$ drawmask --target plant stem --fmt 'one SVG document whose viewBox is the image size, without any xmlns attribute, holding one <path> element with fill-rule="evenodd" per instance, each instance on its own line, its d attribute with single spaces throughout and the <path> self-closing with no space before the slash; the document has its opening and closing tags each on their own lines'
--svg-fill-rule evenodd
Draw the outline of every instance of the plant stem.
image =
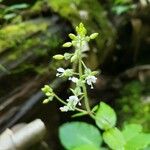
<svg viewBox="0 0 150 150">
<path fill-rule="evenodd" d="M 85 83 L 82 84 L 82 88 L 84 95 L 84 100 L 86 109 L 89 115 L 94 119 L 95 118 L 91 111 L 88 98 L 87 91 Z M 83 61 L 82 63 L 82 51 L 81 53 L 82 46 L 82 42 L 80 39 L 80 44 L 78 56 L 79 60 L 79 74 L 80 78 L 81 78 L 83 74 L 82 65 Z"/>
</svg>

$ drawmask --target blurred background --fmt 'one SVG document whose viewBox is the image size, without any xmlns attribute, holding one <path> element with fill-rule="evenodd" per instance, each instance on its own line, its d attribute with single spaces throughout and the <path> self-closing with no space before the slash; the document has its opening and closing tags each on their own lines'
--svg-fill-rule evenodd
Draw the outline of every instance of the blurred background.
<svg viewBox="0 0 150 150">
<path fill-rule="evenodd" d="M 69 82 L 63 81 L 56 79 L 56 70 L 59 66 L 68 67 L 69 65 L 66 61 L 57 62 L 52 59 L 52 56 L 58 53 L 64 53 L 69 50 L 62 48 L 62 44 L 69 40 L 68 33 L 75 33 L 74 27 L 82 21 L 90 34 L 98 31 L 99 35 L 97 39 L 89 43 L 88 57 L 85 61 L 88 66 L 94 70 L 102 70 L 100 75 L 93 91 L 89 90 L 89 95 L 91 102 L 91 107 L 98 103 L 102 100 L 111 105 L 117 113 L 118 119 L 118 125 L 120 128 L 126 123 L 138 123 L 142 125 L 145 132 L 150 132 L 150 43 L 150 0 L 0 0 L 0 134 L 6 129 L 10 128 L 19 123 L 25 122 L 28 123 L 39 117 L 45 123 L 47 130 L 46 137 L 43 144 L 32 149 L 45 149 L 58 150 L 63 149 L 58 138 L 58 128 L 63 122 L 74 120 L 81 120 L 93 123 L 90 118 L 85 117 L 75 118 L 71 118 L 72 113 L 61 113 L 59 110 L 60 104 L 56 101 L 43 105 L 44 94 L 40 90 L 46 84 L 51 84 L 59 95 L 64 98 L 68 97 Z"/>
</svg>

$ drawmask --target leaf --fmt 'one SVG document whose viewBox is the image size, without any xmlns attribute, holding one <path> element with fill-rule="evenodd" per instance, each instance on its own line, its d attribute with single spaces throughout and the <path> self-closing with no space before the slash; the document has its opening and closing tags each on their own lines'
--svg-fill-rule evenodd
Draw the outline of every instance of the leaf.
<svg viewBox="0 0 150 150">
<path fill-rule="evenodd" d="M 66 123 L 59 128 L 59 137 L 63 146 L 67 149 L 69 149 L 71 150 L 78 147 L 86 145 L 90 145 L 92 146 L 99 147 L 101 145 L 102 141 L 101 135 L 98 129 L 92 125 L 82 122 L 72 122 L 70 123 Z"/>
<path fill-rule="evenodd" d="M 116 121 L 117 119 L 115 111 L 108 105 L 103 102 L 100 102 L 100 105 L 98 111 L 96 113 L 96 123 L 99 128 L 105 130 L 109 129 L 115 126 L 116 125 Z"/>
<path fill-rule="evenodd" d="M 122 132 L 125 139 L 127 141 L 139 134 L 141 131 L 142 133 L 142 126 L 138 124 L 128 124 L 127 126 L 126 124 Z"/>
<path fill-rule="evenodd" d="M 125 146 L 125 150 L 134 150 L 132 149 L 136 150 L 140 150 L 146 148 L 150 145 L 150 134 L 141 133 L 136 136 L 132 138 L 127 142 Z"/>
<path fill-rule="evenodd" d="M 112 7 L 112 11 L 118 15 L 120 15 L 129 11 L 136 8 L 136 6 L 134 5 L 117 5 Z"/>
<path fill-rule="evenodd" d="M 8 14 L 4 15 L 4 19 L 7 20 L 9 20 L 15 17 L 16 17 L 17 14 L 13 13 Z"/>
<path fill-rule="evenodd" d="M 125 141 L 123 135 L 120 130 L 116 128 L 111 128 L 113 129 L 110 129 L 104 132 L 103 134 L 103 138 L 105 142 L 106 144 L 107 142 L 107 144 L 111 149 L 116 150 L 124 150 Z"/>
<path fill-rule="evenodd" d="M 101 150 L 93 145 L 84 145 L 79 147 L 78 147 L 72 150 L 99 150 Z M 69 149 L 71 150 L 73 149 Z"/>
<path fill-rule="evenodd" d="M 12 11 L 15 11 L 16 10 L 28 8 L 29 5 L 25 3 L 21 3 L 23 4 L 18 4 L 10 6 L 9 7 L 5 9 L 5 13 Z"/>
<path fill-rule="evenodd" d="M 142 126 L 137 124 L 128 124 L 128 126 L 127 124 L 122 132 L 124 137 L 126 141 L 125 148 L 125 150 L 137 150 L 145 148 L 150 144 L 150 134 L 148 134 L 142 133 Z"/>
</svg>

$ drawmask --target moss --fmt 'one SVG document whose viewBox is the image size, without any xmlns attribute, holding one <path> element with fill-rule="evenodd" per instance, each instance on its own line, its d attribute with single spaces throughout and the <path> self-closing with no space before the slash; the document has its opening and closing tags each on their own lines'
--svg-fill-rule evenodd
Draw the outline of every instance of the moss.
<svg viewBox="0 0 150 150">
<path fill-rule="evenodd" d="M 43 0 L 41 1 L 42 0 L 38 0 L 31 8 L 30 10 L 32 13 L 36 12 L 34 13 L 39 13 L 43 10 L 42 9 L 44 3 Z"/>
<path fill-rule="evenodd" d="M 118 113 L 119 115 L 120 125 L 122 122 L 129 123 L 138 123 L 143 125 L 145 131 L 150 131 L 150 126 L 149 128 L 150 120 L 150 105 L 149 100 L 145 100 L 142 95 L 143 95 L 143 91 L 147 90 L 147 87 L 139 82 L 140 81 L 134 81 L 126 85 L 125 86 L 122 90 L 121 93 L 121 98 L 117 100 L 119 101 L 117 103 L 119 107 Z M 146 94 L 145 92 L 144 95 Z"/>
<path fill-rule="evenodd" d="M 76 6 L 80 4 L 81 0 L 70 0 L 72 1 L 68 0 L 48 0 L 49 4 L 50 7 L 56 12 L 57 12 L 64 17 L 68 18 L 70 16 L 68 15 L 77 14 L 77 8 Z"/>
<path fill-rule="evenodd" d="M 24 39 L 37 32 L 46 30 L 46 29 L 48 25 L 45 23 L 38 23 L 24 22 L 26 23 L 22 23 L 14 25 L 9 25 L 0 30 L 0 52 L 2 52 L 6 49 L 16 46 L 16 44 L 22 42 Z"/>
</svg>

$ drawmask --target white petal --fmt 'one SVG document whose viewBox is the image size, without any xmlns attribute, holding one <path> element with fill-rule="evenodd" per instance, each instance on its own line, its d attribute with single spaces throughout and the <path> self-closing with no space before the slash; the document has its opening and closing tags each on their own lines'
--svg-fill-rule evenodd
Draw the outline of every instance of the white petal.
<svg viewBox="0 0 150 150">
<path fill-rule="evenodd" d="M 69 110 L 68 106 L 62 106 L 64 107 L 60 107 L 60 110 L 63 112 L 67 112 Z"/>
<path fill-rule="evenodd" d="M 68 79 L 75 83 L 77 83 L 78 79 L 79 78 L 73 77 L 71 77 Z"/>
<path fill-rule="evenodd" d="M 81 103 L 79 101 L 78 105 L 81 106 Z"/>
<path fill-rule="evenodd" d="M 61 73 L 63 73 L 65 70 L 62 68 L 58 68 L 57 71 Z"/>
</svg>

